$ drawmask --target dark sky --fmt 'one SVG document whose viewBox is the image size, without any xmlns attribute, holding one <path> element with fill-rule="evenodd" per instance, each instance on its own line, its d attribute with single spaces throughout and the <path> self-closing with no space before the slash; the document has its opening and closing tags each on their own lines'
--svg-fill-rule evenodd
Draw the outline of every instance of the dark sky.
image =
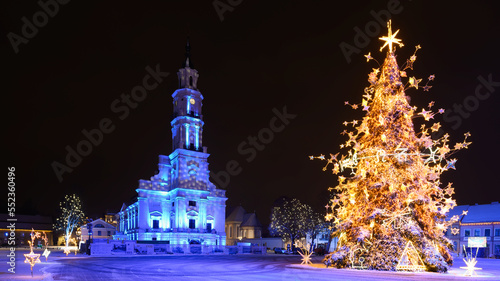
<svg viewBox="0 0 500 281">
<path fill-rule="evenodd" d="M 327 188 L 336 184 L 336 176 L 321 170 L 323 162 L 308 160 L 309 155 L 336 153 L 344 139 L 339 133 L 344 129 L 341 122 L 361 118 L 361 113 L 344 106 L 344 101 L 360 102 L 369 72 L 378 65 L 374 62 L 367 63 L 363 55 L 369 52 L 381 62 L 386 54 L 379 52 L 380 42 L 377 38 L 386 34 L 386 28 L 378 23 L 371 13 L 386 14 L 388 1 L 230 1 L 235 5 L 220 18 L 211 1 L 72 1 L 64 5 L 30 38 L 19 46 L 16 54 L 7 36 L 10 31 L 22 37 L 23 16 L 32 22 L 34 14 L 42 9 L 35 1 L 1 1 L 1 54 L 3 105 L 5 127 L 3 137 L 7 166 L 16 166 L 16 201 L 18 212 L 54 215 L 64 194 L 76 193 L 81 197 L 90 216 L 100 216 L 107 211 L 116 211 L 133 196 L 139 179 L 147 179 L 156 173 L 159 154 L 168 155 L 171 151 L 170 117 L 172 113 L 172 94 L 177 85 L 176 72 L 183 62 L 186 37 L 190 36 L 192 60 L 200 75 L 198 86 L 204 97 L 204 146 L 208 146 L 210 168 L 214 173 L 223 170 L 229 160 L 237 160 L 243 169 L 239 175 L 231 177 L 227 187 L 228 207 L 241 204 L 247 211 L 256 211 L 262 222 L 267 224 L 273 202 L 281 196 L 295 197 L 321 211 L 328 200 Z M 473 144 L 469 149 L 458 153 L 457 171 L 443 173 L 443 182 L 454 181 L 457 204 L 487 203 L 500 200 L 498 180 L 500 127 L 498 113 L 500 86 L 491 87 L 494 92 L 480 100 L 474 97 L 479 75 L 500 82 L 500 27 L 499 8 L 495 1 L 415 1 L 401 1 L 392 13 L 393 29 L 401 29 L 398 35 L 406 46 L 397 50 L 400 65 L 413 53 L 415 44 L 421 45 L 412 75 L 423 78 L 435 73 L 436 79 L 430 92 L 411 90 L 412 104 L 421 107 L 434 100 L 437 108 L 453 109 L 455 104 L 470 103 L 466 118 L 453 111 L 448 122 L 436 117 L 453 139 L 461 140 L 464 132 L 471 131 Z M 96 129 L 103 118 L 111 119 L 115 127 L 88 156 L 59 182 L 51 166 L 54 161 L 65 162 L 67 144 L 73 148 L 84 138 L 80 131 Z M 156 67 L 171 74 L 122 120 L 110 110 L 112 102 L 142 83 L 146 66 Z M 238 145 L 268 126 L 275 108 L 281 111 L 285 107 L 296 117 L 248 162 L 237 150 Z M 355 44 L 356 26 L 363 31 L 368 24 L 373 29 L 365 45 Z M 347 61 L 339 46 L 343 42 L 360 49 L 359 54 L 353 53 Z M 4 193 L 1 212 L 5 212 L 5 197 Z"/>
</svg>

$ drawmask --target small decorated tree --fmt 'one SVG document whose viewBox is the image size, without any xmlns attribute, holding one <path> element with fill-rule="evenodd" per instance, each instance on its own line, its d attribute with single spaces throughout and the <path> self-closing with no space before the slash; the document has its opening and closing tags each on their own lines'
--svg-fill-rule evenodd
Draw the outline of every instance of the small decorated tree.
<svg viewBox="0 0 500 281">
<path fill-rule="evenodd" d="M 69 245 L 73 231 L 79 226 L 85 222 L 85 216 L 82 207 L 81 202 L 79 197 L 74 194 L 72 195 L 66 195 L 64 201 L 60 202 L 60 216 L 56 220 L 56 222 L 53 229 L 63 231 L 64 236 L 65 240 L 65 251 L 66 255 L 69 254 Z"/>
</svg>

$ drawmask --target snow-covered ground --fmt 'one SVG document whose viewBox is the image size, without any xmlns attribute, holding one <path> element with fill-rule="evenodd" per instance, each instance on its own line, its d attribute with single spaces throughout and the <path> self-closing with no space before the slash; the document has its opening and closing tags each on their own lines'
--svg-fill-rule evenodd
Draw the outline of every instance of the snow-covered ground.
<svg viewBox="0 0 500 281">
<path fill-rule="evenodd" d="M 67 257 L 60 251 L 53 251 L 47 261 L 42 257 L 42 262 L 35 265 L 33 278 L 31 274 L 29 264 L 24 264 L 24 254 L 29 252 L 25 250 L 17 251 L 15 274 L 7 272 L 8 267 L 7 260 L 7 252 L 4 248 L 0 253 L 1 270 L 0 275 L 0 280 L 151 280 L 215 280 L 340 280 L 485 280 L 500 280 L 500 259 L 478 259 L 477 267 L 481 268 L 475 277 L 464 277 L 465 270 L 458 267 L 466 265 L 460 258 L 455 258 L 455 264 L 448 273 L 442 274 L 425 272 L 421 273 L 389 272 L 325 268 L 321 263 L 321 257 L 313 257 L 313 266 L 300 265 L 300 256 L 294 255 L 253 255 L 249 254 L 239 255 L 175 255 L 153 256 L 111 257 L 91 257 L 79 254 L 71 254 Z M 42 253 L 39 249 L 36 253 Z"/>
</svg>

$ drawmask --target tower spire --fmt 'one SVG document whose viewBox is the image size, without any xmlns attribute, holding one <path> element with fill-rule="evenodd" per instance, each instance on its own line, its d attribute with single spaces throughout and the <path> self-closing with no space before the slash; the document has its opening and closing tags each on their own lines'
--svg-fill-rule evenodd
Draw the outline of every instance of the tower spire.
<svg viewBox="0 0 500 281">
<path fill-rule="evenodd" d="M 185 50 L 185 60 L 183 64 L 183 68 L 189 67 L 190 68 L 194 68 L 194 66 L 191 61 L 190 56 L 190 50 L 189 37 L 188 35 Z"/>
</svg>

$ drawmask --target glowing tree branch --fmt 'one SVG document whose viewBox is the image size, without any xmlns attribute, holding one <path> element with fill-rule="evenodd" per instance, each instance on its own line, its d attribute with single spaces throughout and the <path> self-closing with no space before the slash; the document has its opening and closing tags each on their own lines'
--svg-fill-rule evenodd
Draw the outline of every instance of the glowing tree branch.
<svg viewBox="0 0 500 281">
<path fill-rule="evenodd" d="M 60 203 L 60 209 L 61 215 L 57 218 L 56 223 L 54 226 L 55 229 L 63 231 L 65 239 L 65 248 L 64 253 L 69 254 L 69 245 L 72 234 L 74 230 L 85 222 L 85 216 L 82 210 L 81 202 L 78 196 L 74 195 L 66 195 L 64 201 Z"/>
<path fill-rule="evenodd" d="M 448 133 L 438 139 L 432 139 L 431 134 L 438 131 L 441 126 L 438 121 L 428 125 L 423 121 L 430 121 L 438 114 L 444 114 L 443 108 L 433 112 L 434 101 L 420 110 L 415 106 L 409 106 L 410 97 L 405 93 L 412 88 L 428 91 L 431 87 L 429 82 L 434 80 L 435 75 L 430 75 L 426 84 L 421 86 L 422 79 L 411 77 L 404 81 L 408 76 L 406 69 L 412 70 L 416 57 L 416 53 L 421 47 L 417 46 L 412 56 L 406 61 L 401 70 L 397 63 L 393 44 L 403 46 L 400 39 L 395 38 L 399 30 L 392 34 L 390 21 L 388 22 L 389 34 L 381 38 L 385 43 L 381 50 L 388 45 L 386 57 L 380 68 L 375 68 L 368 76 L 369 85 L 365 90 L 360 103 L 344 102 L 347 106 L 365 111 L 366 115 L 361 120 L 345 121 L 344 126 L 352 126 L 352 130 L 346 129 L 341 133 L 347 137 L 347 142 L 340 145 L 340 149 L 349 149 L 346 154 L 339 157 L 339 153 L 330 155 L 310 156 L 310 160 L 319 159 L 327 162 L 323 170 L 331 169 L 334 175 L 347 171 L 349 175 L 338 175 L 338 186 L 328 189 L 334 192 L 326 219 L 333 221 L 337 229 L 334 234 L 340 239 L 337 250 L 329 256 L 328 262 L 338 267 L 351 267 L 355 265 L 380 270 L 396 270 L 396 264 L 407 270 L 420 270 L 422 265 L 416 266 L 403 266 L 400 261 L 402 256 L 410 251 L 413 258 L 420 257 L 427 270 L 444 272 L 453 261 L 450 253 L 451 243 L 444 235 L 444 231 L 454 223 L 458 217 L 446 221 L 446 213 L 456 205 L 452 195 L 454 191 L 450 184 L 443 187 L 440 178 L 442 172 L 455 168 L 457 159 L 449 157 L 456 151 L 467 148 L 471 143 L 466 141 L 470 134 L 466 132 L 464 141 L 451 145 Z M 417 132 L 412 121 L 417 118 L 423 118 L 422 124 Z M 373 57 L 369 54 L 365 56 L 369 62 Z"/>
</svg>

